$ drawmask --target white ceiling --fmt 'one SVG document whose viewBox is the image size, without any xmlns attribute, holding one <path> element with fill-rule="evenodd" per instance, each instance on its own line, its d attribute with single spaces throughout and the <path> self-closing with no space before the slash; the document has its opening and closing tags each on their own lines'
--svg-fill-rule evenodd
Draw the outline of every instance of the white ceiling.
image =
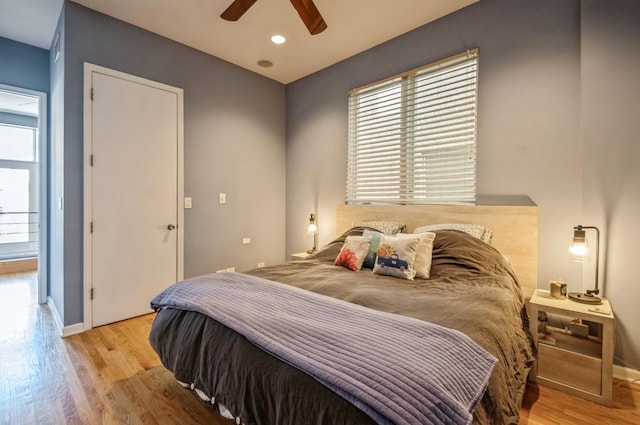
<svg viewBox="0 0 640 425">
<path fill-rule="evenodd" d="M 49 50 L 51 44 L 62 6 L 63 0 L 0 0 L 0 36 Z"/>
<path fill-rule="evenodd" d="M 319 35 L 310 36 L 289 0 L 259 0 L 236 22 L 229 22 L 218 17 L 233 0 L 73 0 L 77 3 L 205 52 L 285 84 L 294 81 L 473 3 L 477 0 L 313 0 L 329 26 Z M 0 36 L 48 49 L 52 40 L 62 0 L 0 0 Z M 284 45 L 275 45 L 269 40 L 273 34 L 282 34 L 288 39 Z M 261 60 L 271 61 L 274 65 L 264 69 L 256 63 Z"/>
</svg>

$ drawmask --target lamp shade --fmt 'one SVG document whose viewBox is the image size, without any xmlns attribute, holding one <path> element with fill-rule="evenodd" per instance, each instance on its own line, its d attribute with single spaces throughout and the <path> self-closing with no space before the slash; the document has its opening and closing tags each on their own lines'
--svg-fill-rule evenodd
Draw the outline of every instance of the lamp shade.
<svg viewBox="0 0 640 425">
<path fill-rule="evenodd" d="M 579 302 L 591 304 L 599 304 L 603 301 L 597 296 L 599 293 L 598 279 L 599 275 L 599 245 L 600 233 L 598 228 L 594 226 L 585 226 L 579 225 L 574 228 L 573 244 L 569 247 L 569 253 L 573 260 L 578 262 L 582 262 L 588 258 L 589 252 L 585 229 L 594 230 L 596 234 L 595 245 L 595 288 L 582 293 L 575 292 L 569 293 L 569 299 Z"/>
<path fill-rule="evenodd" d="M 315 214 L 311 213 L 310 215 L 308 228 L 307 229 L 307 233 L 309 234 L 313 234 L 314 238 L 314 243 L 312 249 L 306 251 L 309 253 L 313 253 L 317 250 L 318 238 L 318 229 L 316 221 L 316 217 Z"/>
<path fill-rule="evenodd" d="M 590 259 L 589 254 L 589 250 L 588 241 L 586 237 L 586 231 L 580 226 L 576 226 L 574 230 L 573 242 L 569 248 L 569 253 L 572 260 L 578 262 L 582 262 Z"/>
<path fill-rule="evenodd" d="M 308 233 L 311 234 L 316 234 L 318 230 L 317 227 L 316 223 L 315 214 L 311 213 L 310 216 L 308 228 Z"/>
</svg>

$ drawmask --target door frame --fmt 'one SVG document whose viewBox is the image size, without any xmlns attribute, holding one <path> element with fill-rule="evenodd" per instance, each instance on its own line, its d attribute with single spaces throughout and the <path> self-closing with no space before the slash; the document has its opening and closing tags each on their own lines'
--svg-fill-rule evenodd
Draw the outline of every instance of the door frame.
<svg viewBox="0 0 640 425">
<path fill-rule="evenodd" d="M 93 199 L 93 176 L 91 168 L 91 159 L 93 142 L 91 129 L 93 125 L 91 104 L 92 74 L 97 73 L 171 92 L 177 94 L 177 204 L 177 227 L 177 280 L 183 279 L 184 271 L 184 232 L 183 228 L 184 216 L 183 202 L 184 194 L 184 142 L 183 89 L 175 87 L 133 75 L 85 62 L 84 67 L 83 109 L 84 119 L 84 158 L 83 162 L 84 172 L 84 202 L 83 237 L 84 241 L 83 270 L 84 279 L 83 286 L 84 290 L 83 327 L 85 331 L 93 328 L 93 305 L 91 297 L 91 289 L 93 285 L 93 258 L 91 224 Z"/>
<path fill-rule="evenodd" d="M 49 132 L 48 123 L 48 106 L 47 93 L 15 86 L 0 84 L 0 90 L 18 93 L 39 98 L 38 113 L 38 153 L 39 157 L 38 170 L 38 258 L 37 283 L 37 300 L 39 304 L 47 304 L 49 274 L 48 273 L 48 224 L 49 210 L 48 165 L 48 136 Z"/>
</svg>

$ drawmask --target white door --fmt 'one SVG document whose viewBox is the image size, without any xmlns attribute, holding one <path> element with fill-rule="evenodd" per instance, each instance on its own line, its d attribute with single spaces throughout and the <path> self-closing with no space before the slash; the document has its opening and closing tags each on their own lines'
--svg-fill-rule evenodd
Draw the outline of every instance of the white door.
<svg viewBox="0 0 640 425">
<path fill-rule="evenodd" d="M 110 75 L 100 70 L 91 70 L 90 131 L 89 161 L 90 201 L 89 239 L 91 256 L 90 263 L 90 296 L 92 311 L 91 326 L 98 326 L 151 312 L 150 301 L 160 291 L 181 278 L 180 213 L 178 199 L 182 194 L 181 166 L 182 96 L 180 89 L 170 88 L 123 74 Z"/>
</svg>

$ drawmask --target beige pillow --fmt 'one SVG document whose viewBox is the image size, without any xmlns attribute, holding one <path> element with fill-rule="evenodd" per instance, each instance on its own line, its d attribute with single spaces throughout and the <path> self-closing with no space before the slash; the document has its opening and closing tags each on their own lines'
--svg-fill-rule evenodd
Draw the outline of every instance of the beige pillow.
<svg viewBox="0 0 640 425">
<path fill-rule="evenodd" d="M 420 240 L 417 250 L 414 267 L 416 272 L 415 277 L 427 279 L 429 278 L 432 259 L 433 244 L 436 236 L 436 234 L 432 232 L 426 232 L 418 234 L 396 234 L 395 236 L 399 238 L 414 237 L 418 236 Z"/>
<path fill-rule="evenodd" d="M 369 250 L 371 240 L 371 236 L 347 236 L 345 241 L 334 263 L 334 265 L 342 266 L 354 271 L 357 271 L 361 269 L 365 258 Z"/>
<path fill-rule="evenodd" d="M 377 274 L 392 276 L 410 280 L 414 280 L 416 272 L 414 266 L 417 251 L 421 238 L 417 235 L 409 236 L 400 238 L 386 235 L 381 235 L 379 245 L 377 251 L 377 256 L 373 271 Z"/>
</svg>

